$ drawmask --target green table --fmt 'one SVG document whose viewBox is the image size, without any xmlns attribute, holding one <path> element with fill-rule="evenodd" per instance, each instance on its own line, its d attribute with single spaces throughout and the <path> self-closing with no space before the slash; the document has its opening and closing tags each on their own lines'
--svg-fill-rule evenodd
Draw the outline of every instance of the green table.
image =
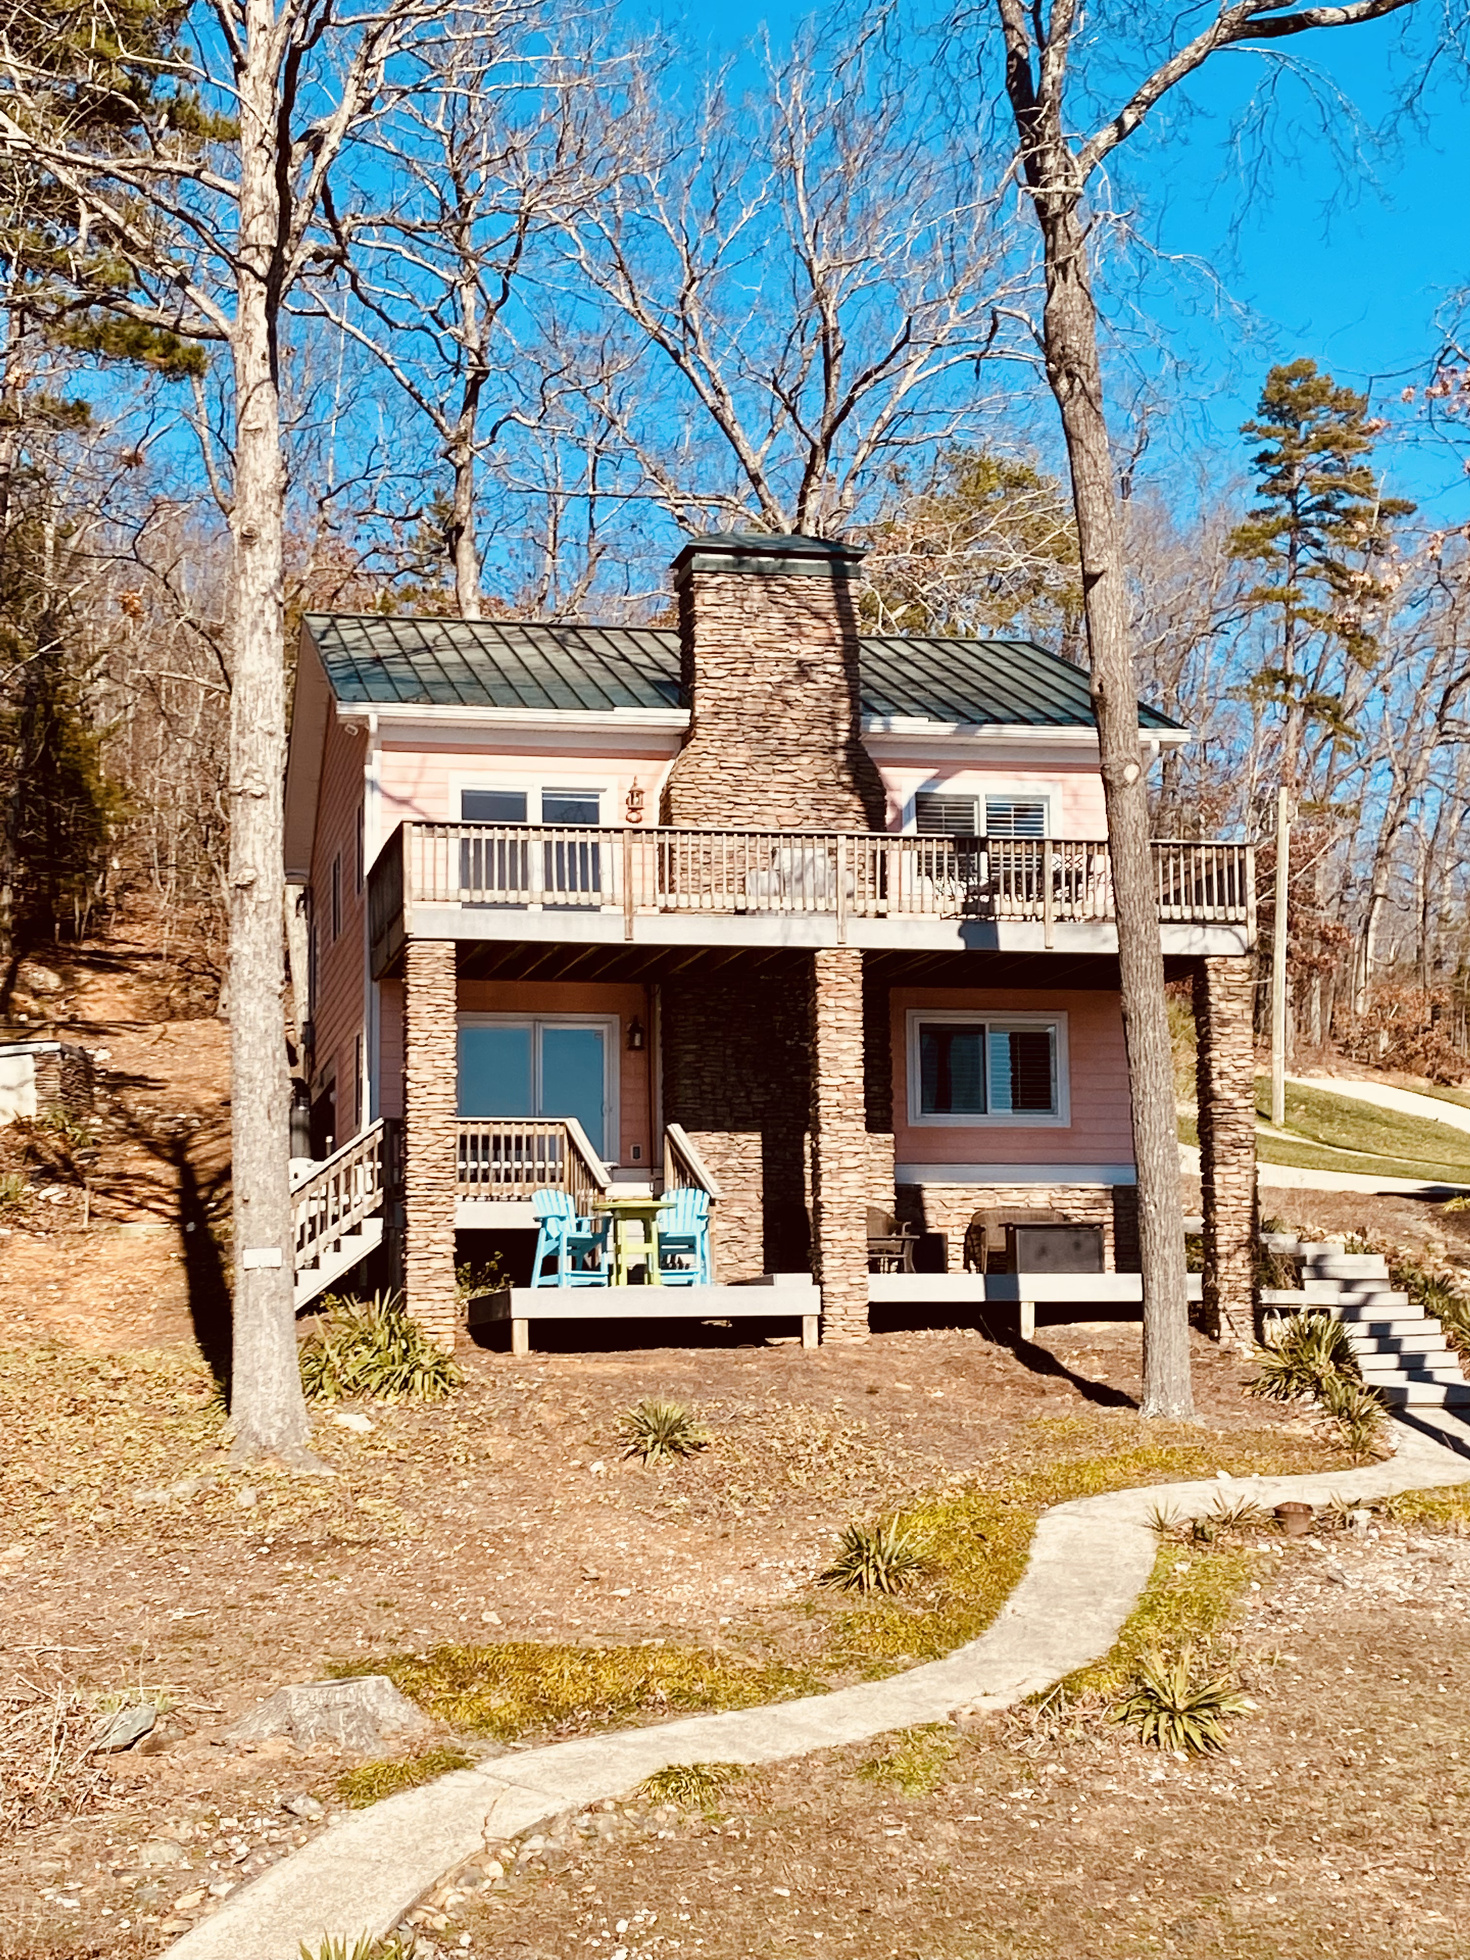
<svg viewBox="0 0 1470 1960">
<path fill-rule="evenodd" d="M 674 1202 L 672 1196 L 656 1197 L 646 1195 L 609 1193 L 594 1202 L 593 1211 L 612 1214 L 612 1286 L 628 1287 L 630 1270 L 634 1264 L 644 1264 L 646 1269 L 645 1284 L 661 1285 L 658 1231 L 659 1212 Z M 629 1229 L 636 1222 L 642 1226 L 642 1235 L 634 1240 Z"/>
</svg>

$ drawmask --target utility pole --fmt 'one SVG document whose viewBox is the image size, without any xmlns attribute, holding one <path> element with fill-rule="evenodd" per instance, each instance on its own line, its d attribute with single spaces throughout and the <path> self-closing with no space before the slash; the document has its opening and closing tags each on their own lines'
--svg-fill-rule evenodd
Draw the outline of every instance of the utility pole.
<svg viewBox="0 0 1470 1960">
<path fill-rule="evenodd" d="M 1286 1069 L 1288 902 L 1290 858 L 1291 798 L 1289 790 L 1283 785 L 1278 791 L 1277 811 L 1271 1014 L 1271 1125 L 1279 1130 L 1285 1124 L 1285 1073 Z"/>
</svg>

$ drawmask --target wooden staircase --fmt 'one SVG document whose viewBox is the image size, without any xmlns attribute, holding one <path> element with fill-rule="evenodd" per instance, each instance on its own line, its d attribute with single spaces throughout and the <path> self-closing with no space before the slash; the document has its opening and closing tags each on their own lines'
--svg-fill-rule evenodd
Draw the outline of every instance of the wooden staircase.
<svg viewBox="0 0 1470 1960">
<path fill-rule="evenodd" d="M 293 1183 L 295 1306 L 298 1312 L 341 1279 L 383 1242 L 387 1201 L 389 1131 L 381 1119 L 323 1160 L 311 1164 Z"/>
</svg>

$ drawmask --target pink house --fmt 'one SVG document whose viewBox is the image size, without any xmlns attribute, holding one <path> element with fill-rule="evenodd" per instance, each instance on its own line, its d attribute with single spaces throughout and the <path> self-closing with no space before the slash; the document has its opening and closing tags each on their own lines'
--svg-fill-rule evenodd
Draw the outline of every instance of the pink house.
<svg viewBox="0 0 1470 1960">
<path fill-rule="evenodd" d="M 517 1283 L 528 1280 L 542 1192 L 565 1192 L 584 1221 L 611 1206 L 626 1246 L 654 1226 L 654 1197 L 704 1191 L 712 1271 L 696 1286 L 597 1291 L 598 1253 L 583 1262 L 594 1284 L 499 1301 L 519 1329 L 530 1314 L 794 1311 L 826 1338 L 861 1338 L 871 1300 L 987 1289 L 975 1217 L 1017 1213 L 1101 1228 L 1104 1297 L 1136 1266 L 1133 1148 L 1097 742 L 1085 674 L 1029 641 L 865 637 L 856 620 L 860 554 L 828 540 L 731 534 L 693 539 L 674 560 L 678 629 L 322 614 L 304 622 L 287 776 L 286 864 L 309 918 L 311 1154 L 298 1168 L 298 1299 L 305 1300 L 371 1250 L 392 1258 L 415 1313 L 445 1339 L 456 1327 L 455 1255 L 495 1244 Z M 1203 1029 L 1201 1094 L 1211 1310 L 1249 1300 L 1252 870 L 1244 845 L 1162 841 L 1155 847 L 1166 970 L 1192 976 Z M 1188 734 L 1144 709 L 1144 761 Z M 657 1254 L 632 1276 L 659 1280 Z"/>
</svg>

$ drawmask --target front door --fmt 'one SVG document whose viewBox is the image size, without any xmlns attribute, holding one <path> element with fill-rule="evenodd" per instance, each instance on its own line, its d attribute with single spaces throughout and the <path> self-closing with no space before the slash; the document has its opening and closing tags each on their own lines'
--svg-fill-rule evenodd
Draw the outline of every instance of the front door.
<svg viewBox="0 0 1470 1960">
<path fill-rule="evenodd" d="M 600 1020 L 483 1017 L 461 1023 L 458 1048 L 458 1105 L 460 1116 L 576 1118 L 598 1156 L 607 1159 L 606 1145 L 613 1132 L 608 1062 L 613 1051 L 610 1024 Z"/>
</svg>

